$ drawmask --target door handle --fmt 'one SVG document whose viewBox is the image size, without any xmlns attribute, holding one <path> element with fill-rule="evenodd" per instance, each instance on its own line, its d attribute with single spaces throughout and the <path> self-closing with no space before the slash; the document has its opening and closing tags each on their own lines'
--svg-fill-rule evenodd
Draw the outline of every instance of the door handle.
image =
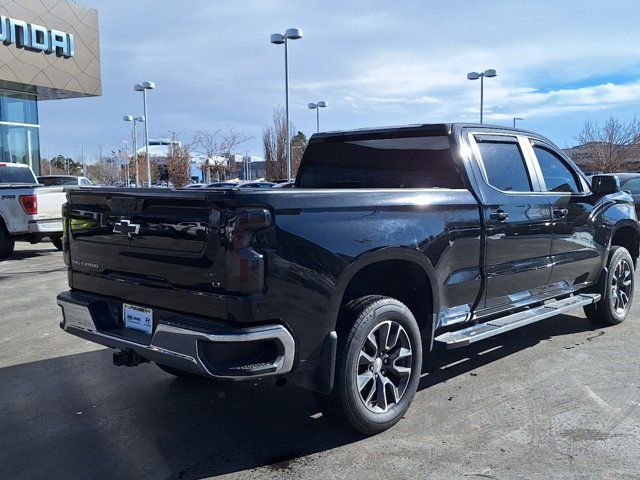
<svg viewBox="0 0 640 480">
<path fill-rule="evenodd" d="M 498 210 L 494 212 L 491 212 L 489 216 L 491 220 L 495 220 L 500 222 L 504 221 L 508 219 L 508 213 L 505 212 L 501 210 Z"/>
<path fill-rule="evenodd" d="M 569 212 L 569 210 L 565 208 L 561 208 L 557 209 L 554 209 L 553 212 L 555 217 L 559 218 L 563 218 L 567 216 Z"/>
</svg>

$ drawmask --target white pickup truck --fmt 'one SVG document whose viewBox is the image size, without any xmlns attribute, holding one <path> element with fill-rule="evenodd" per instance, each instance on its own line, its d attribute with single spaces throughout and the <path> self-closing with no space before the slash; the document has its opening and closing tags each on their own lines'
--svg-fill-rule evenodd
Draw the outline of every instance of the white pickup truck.
<svg viewBox="0 0 640 480">
<path fill-rule="evenodd" d="M 39 184 L 33 172 L 29 166 L 15 163 L 0 163 L 0 260 L 7 258 L 13 253 L 15 241 L 26 241 L 35 244 L 48 237 L 58 249 L 62 249 L 62 219 L 61 208 L 66 200 L 66 194 L 63 187 L 44 187 Z"/>
</svg>

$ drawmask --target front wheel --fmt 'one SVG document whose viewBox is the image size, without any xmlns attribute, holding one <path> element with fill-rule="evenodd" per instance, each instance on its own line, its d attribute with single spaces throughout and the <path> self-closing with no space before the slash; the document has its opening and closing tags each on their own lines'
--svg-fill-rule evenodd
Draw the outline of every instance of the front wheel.
<svg viewBox="0 0 640 480">
<path fill-rule="evenodd" d="M 626 248 L 617 246 L 611 249 L 607 266 L 607 272 L 605 282 L 605 288 L 600 301 L 595 304 L 584 307 L 585 314 L 592 322 L 613 325 L 621 323 L 626 318 L 633 300 L 634 282 L 634 261 Z"/>
<path fill-rule="evenodd" d="M 404 304 L 393 298 L 380 296 L 365 296 L 350 302 L 342 308 L 339 321 L 351 326 L 339 339 L 335 383 L 332 393 L 322 401 L 327 414 L 334 417 L 361 433 L 371 435 L 384 431 L 399 421 L 408 409 L 417 389 L 422 366 L 422 347 L 419 329 L 413 314 Z"/>
</svg>

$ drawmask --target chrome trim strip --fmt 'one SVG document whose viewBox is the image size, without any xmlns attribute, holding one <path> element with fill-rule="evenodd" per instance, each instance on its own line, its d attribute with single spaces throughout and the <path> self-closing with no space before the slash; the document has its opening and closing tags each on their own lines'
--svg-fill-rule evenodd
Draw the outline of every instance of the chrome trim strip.
<svg viewBox="0 0 640 480">
<path fill-rule="evenodd" d="M 74 329 L 95 337 L 94 342 L 114 348 L 130 348 L 137 351 L 143 356 L 147 353 L 156 358 L 169 357 L 168 362 L 179 368 L 186 362 L 189 369 L 213 378 L 225 378 L 239 380 L 285 374 L 292 370 L 295 356 L 295 340 L 285 327 L 277 324 L 245 328 L 228 334 L 209 334 L 165 324 L 158 324 L 149 345 L 139 343 L 101 332 L 97 329 L 88 306 L 58 298 L 58 305 L 62 308 L 64 318 L 63 329 L 72 334 Z M 281 344 L 282 352 L 269 367 L 276 370 L 264 373 L 259 372 L 254 375 L 223 375 L 212 373 L 198 355 L 198 339 L 213 342 L 247 342 L 265 340 L 275 340 Z"/>
</svg>

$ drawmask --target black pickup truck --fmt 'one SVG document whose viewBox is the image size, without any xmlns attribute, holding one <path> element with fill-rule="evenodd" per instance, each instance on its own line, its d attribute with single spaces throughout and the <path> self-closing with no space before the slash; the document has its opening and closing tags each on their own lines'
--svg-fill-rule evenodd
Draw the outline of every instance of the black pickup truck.
<svg viewBox="0 0 640 480">
<path fill-rule="evenodd" d="M 131 366 L 150 361 L 171 374 L 237 380 L 271 376 L 280 384 L 288 380 L 318 393 L 327 412 L 367 435 L 387 429 L 402 417 L 416 392 L 424 354 L 437 344 L 454 349 L 582 306 L 590 320 L 614 325 L 623 321 L 631 305 L 640 232 L 631 196 L 621 190 L 616 176 L 595 176 L 590 182 L 561 150 L 541 136 L 522 130 L 474 124 L 436 124 L 316 134 L 310 140 L 293 189 L 149 189 L 83 188 L 69 192 L 65 212 L 64 254 L 70 289 L 57 296 L 64 318 L 60 326 L 67 332 L 115 349 L 114 364 Z"/>
</svg>

